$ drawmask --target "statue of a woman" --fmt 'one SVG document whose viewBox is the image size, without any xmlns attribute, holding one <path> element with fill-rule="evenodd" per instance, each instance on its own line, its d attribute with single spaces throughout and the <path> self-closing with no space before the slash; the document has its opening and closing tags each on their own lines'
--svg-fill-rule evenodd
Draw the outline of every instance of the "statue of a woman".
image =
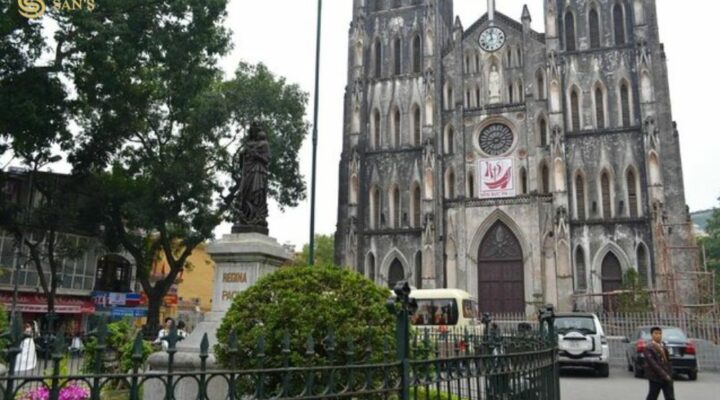
<svg viewBox="0 0 720 400">
<path fill-rule="evenodd" d="M 499 71 L 497 65 L 493 64 L 490 71 L 489 78 L 489 103 L 501 103 L 501 89 L 502 85 Z"/>
<path fill-rule="evenodd" d="M 267 216 L 268 218 L 267 195 L 270 154 L 270 150 L 266 135 L 257 124 L 253 122 L 245 139 L 240 156 L 241 169 L 240 186 L 236 206 L 236 220 L 232 229 L 232 233 L 240 233 L 255 232 L 267 235 L 268 231 Z"/>
</svg>

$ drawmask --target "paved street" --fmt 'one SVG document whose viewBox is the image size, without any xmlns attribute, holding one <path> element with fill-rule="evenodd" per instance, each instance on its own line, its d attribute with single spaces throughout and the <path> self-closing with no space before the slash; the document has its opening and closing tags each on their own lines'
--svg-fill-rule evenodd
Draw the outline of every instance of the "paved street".
<svg viewBox="0 0 720 400">
<path fill-rule="evenodd" d="M 580 370 L 561 371 L 561 386 L 562 400 L 644 400 L 647 393 L 648 384 L 646 380 L 633 378 L 632 373 L 619 369 L 613 369 L 609 379 L 597 378 L 593 374 Z M 676 398 L 680 400 L 720 400 L 720 373 L 699 373 L 697 381 L 691 382 L 680 379 L 676 381 L 675 388 Z"/>
</svg>

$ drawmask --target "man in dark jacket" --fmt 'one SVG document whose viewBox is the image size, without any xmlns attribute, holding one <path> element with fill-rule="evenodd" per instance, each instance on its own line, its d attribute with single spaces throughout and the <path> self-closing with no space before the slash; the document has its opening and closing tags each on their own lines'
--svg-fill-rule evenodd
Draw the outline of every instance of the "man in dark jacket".
<svg viewBox="0 0 720 400">
<path fill-rule="evenodd" d="M 674 400 L 674 389 L 672 377 L 672 368 L 668 351 L 662 343 L 662 330 L 658 327 L 651 328 L 652 341 L 648 343 L 643 353 L 645 361 L 645 375 L 649 380 L 649 391 L 646 400 L 657 400 L 661 390 L 665 400 Z"/>
</svg>

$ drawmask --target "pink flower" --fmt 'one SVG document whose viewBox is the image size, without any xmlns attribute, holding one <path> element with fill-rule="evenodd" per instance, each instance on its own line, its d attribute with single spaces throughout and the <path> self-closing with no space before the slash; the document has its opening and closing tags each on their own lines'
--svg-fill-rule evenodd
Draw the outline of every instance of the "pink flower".
<svg viewBox="0 0 720 400">
<path fill-rule="evenodd" d="M 88 400 L 90 397 L 89 389 L 76 384 L 70 384 L 60 389 L 59 400 Z M 49 400 L 50 392 L 48 388 L 43 386 L 23 393 L 17 400 Z"/>
</svg>

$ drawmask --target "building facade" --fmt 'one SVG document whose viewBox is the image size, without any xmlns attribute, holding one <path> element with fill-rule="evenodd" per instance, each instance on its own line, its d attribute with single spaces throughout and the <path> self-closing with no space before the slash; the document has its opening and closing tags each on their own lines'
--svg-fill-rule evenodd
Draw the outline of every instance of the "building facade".
<svg viewBox="0 0 720 400">
<path fill-rule="evenodd" d="M 601 295 L 619 289 L 626 271 L 636 269 L 643 284 L 675 304 L 694 303 L 693 279 L 680 278 L 695 271 L 697 261 L 685 202 L 678 132 L 672 119 L 665 54 L 659 38 L 655 0 L 544 0 L 545 34 L 531 30 L 531 15 L 525 6 L 518 21 L 496 11 L 494 0 L 488 0 L 488 12 L 467 28 L 453 14 L 453 0 L 354 0 L 349 36 L 348 83 L 345 98 L 344 140 L 340 166 L 340 186 L 335 261 L 353 268 L 377 282 L 390 285 L 404 278 L 423 288 L 444 287 L 464 289 L 477 296 L 483 312 L 533 312 L 538 304 L 554 303 L 560 310 L 613 308 L 613 297 Z"/>
<path fill-rule="evenodd" d="M 138 308 L 139 296 L 134 297 L 134 268 L 127 253 L 110 253 L 92 231 L 82 224 L 69 222 L 62 230 L 53 231 L 57 251 L 52 255 L 58 262 L 56 281 L 55 310 L 56 316 L 55 329 L 62 329 L 69 335 L 81 332 L 87 332 L 92 324 L 89 317 L 100 315 L 119 318 L 134 315 Z M 30 253 L 28 245 L 19 246 L 17 237 L 5 229 L 0 229 L 0 306 L 10 313 L 14 309 L 20 312 L 25 322 L 36 322 L 43 332 L 47 327 L 48 300 L 42 286 L 37 267 Z M 46 202 L 41 188 L 47 189 L 52 186 L 69 188 L 69 176 L 50 172 L 38 172 L 31 178 L 31 172 L 21 169 L 11 168 L 6 171 L 0 171 L 0 180 L 3 192 L 3 211 L 7 212 L 17 207 L 26 218 Z M 25 226 L 23 239 L 35 248 L 48 284 L 52 285 L 50 275 L 50 254 L 46 242 L 50 230 L 36 229 Z M 63 200 L 75 201 L 80 199 L 81 194 L 65 196 Z M 78 253 L 70 258 L 68 248 L 75 248 Z M 2 223 L 9 223 L 10 219 L 4 219 Z"/>
</svg>

